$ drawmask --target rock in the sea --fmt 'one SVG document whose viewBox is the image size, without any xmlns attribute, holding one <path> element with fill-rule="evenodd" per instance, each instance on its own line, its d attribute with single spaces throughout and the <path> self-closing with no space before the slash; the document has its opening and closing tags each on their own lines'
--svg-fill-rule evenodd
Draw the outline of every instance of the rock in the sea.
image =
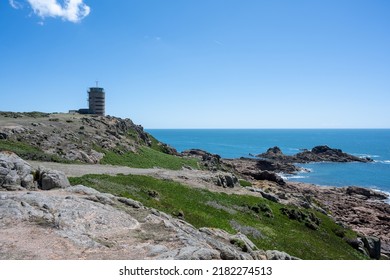
<svg viewBox="0 0 390 280">
<path fill-rule="evenodd" d="M 33 189 L 36 187 L 36 183 L 34 181 L 34 171 L 30 164 L 29 164 L 12 152 L 2 151 L 0 154 L 0 188 L 9 190 L 28 189 Z"/>
<path fill-rule="evenodd" d="M 369 158 L 362 158 L 352 155 L 345 153 L 339 149 L 334 149 L 324 145 L 314 147 L 311 151 L 305 150 L 295 155 L 284 155 L 279 147 L 270 148 L 264 153 L 257 155 L 258 157 L 273 160 L 279 163 L 297 163 L 320 162 L 372 162 L 373 160 Z"/>
</svg>

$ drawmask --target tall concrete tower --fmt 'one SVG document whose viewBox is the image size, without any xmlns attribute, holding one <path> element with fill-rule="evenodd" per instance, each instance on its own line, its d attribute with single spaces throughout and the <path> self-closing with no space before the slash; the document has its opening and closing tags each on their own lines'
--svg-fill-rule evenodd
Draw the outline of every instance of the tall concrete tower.
<svg viewBox="0 0 390 280">
<path fill-rule="evenodd" d="M 89 93 L 89 100 L 88 98 L 89 104 L 89 113 L 104 116 L 105 114 L 105 93 L 103 88 L 96 86 L 97 87 L 93 87 L 89 88 L 88 95 Z"/>
</svg>

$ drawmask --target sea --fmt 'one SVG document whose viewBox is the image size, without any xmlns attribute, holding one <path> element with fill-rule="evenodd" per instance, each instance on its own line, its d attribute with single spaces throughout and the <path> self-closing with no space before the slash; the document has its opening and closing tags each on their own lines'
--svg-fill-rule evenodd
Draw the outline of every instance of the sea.
<svg viewBox="0 0 390 280">
<path fill-rule="evenodd" d="M 358 186 L 370 188 L 390 193 L 390 129 L 148 129 L 147 131 L 159 140 L 170 145 L 180 152 L 192 148 L 200 149 L 217 154 L 224 158 L 252 157 L 258 154 L 265 152 L 269 147 L 279 146 L 285 154 L 290 155 L 297 153 L 304 149 L 309 149 L 319 145 L 327 145 L 332 148 L 342 149 L 344 152 L 361 157 L 370 157 L 375 161 L 371 163 L 331 163 L 327 162 L 303 164 L 298 165 L 311 171 L 293 175 L 281 174 L 286 180 L 310 183 L 323 186 Z"/>
</svg>

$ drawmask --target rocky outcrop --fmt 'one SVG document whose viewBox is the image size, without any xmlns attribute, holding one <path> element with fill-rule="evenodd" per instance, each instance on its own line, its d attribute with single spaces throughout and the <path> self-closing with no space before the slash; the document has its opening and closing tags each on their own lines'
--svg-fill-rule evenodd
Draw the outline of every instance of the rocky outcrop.
<svg viewBox="0 0 390 280">
<path fill-rule="evenodd" d="M 162 212 L 148 208 L 137 202 L 107 194 L 80 185 L 63 189 L 55 189 L 47 191 L 36 191 L 0 192 L 0 252 L 1 258 L 8 259 L 195 259 L 204 260 L 219 259 L 242 260 L 265 259 L 269 256 L 273 258 L 274 254 L 260 250 L 242 233 L 230 234 L 220 229 L 208 228 L 197 229 L 184 221 L 173 217 Z M 280 255 L 289 256 L 285 253 L 279 252 Z"/>
<path fill-rule="evenodd" d="M 370 236 L 365 236 L 367 237 L 363 237 L 362 240 L 370 258 L 376 259 L 380 259 L 381 255 L 381 242 L 379 238 Z"/>
<path fill-rule="evenodd" d="M 234 174 L 224 173 L 221 172 L 216 175 L 213 178 L 214 183 L 218 186 L 221 186 L 225 188 L 232 188 L 237 187 L 239 186 L 239 182 L 237 178 Z"/>
<path fill-rule="evenodd" d="M 350 186 L 346 188 L 346 194 L 351 196 L 355 195 L 359 195 L 360 196 L 364 199 L 373 199 L 384 200 L 388 198 L 388 197 L 389 196 L 384 193 L 372 190 L 372 189 L 365 188 L 353 186 Z"/>
<path fill-rule="evenodd" d="M 281 163 L 268 160 L 260 159 L 256 161 L 256 166 L 261 170 L 287 174 L 294 174 L 303 171 L 303 169 L 302 168 L 290 163 Z"/>
<path fill-rule="evenodd" d="M 207 169 L 211 171 L 216 171 L 221 169 L 221 158 L 219 155 L 210 153 L 199 149 L 189 149 L 191 150 L 186 150 L 181 153 L 181 156 L 190 157 L 191 157 L 199 159 L 201 164 Z"/>
<path fill-rule="evenodd" d="M 285 185 L 286 183 L 280 176 L 273 172 L 267 171 L 260 171 L 256 172 L 244 172 L 243 174 L 251 177 L 256 180 L 265 180 L 269 181 L 274 182 L 280 185 Z"/>
<path fill-rule="evenodd" d="M 67 178 L 63 172 L 49 169 L 41 168 L 36 171 L 36 175 L 39 188 L 43 190 L 48 190 L 58 188 L 66 188 L 70 186 L 70 184 Z"/>
<path fill-rule="evenodd" d="M 384 201 L 389 196 L 383 193 L 365 188 L 353 187 L 338 188 L 332 187 L 321 187 L 309 184 L 288 182 L 290 183 L 280 188 L 274 192 L 282 192 L 286 194 L 287 199 L 284 203 L 300 206 L 305 205 L 305 208 L 311 208 L 332 216 L 341 225 L 351 228 L 362 236 L 371 237 L 378 237 L 380 240 L 380 246 L 378 242 L 365 242 L 374 244 L 371 248 L 381 248 L 380 253 L 390 257 L 390 205 Z M 351 245 L 360 251 L 371 252 L 366 254 L 374 258 L 378 257 L 378 249 L 369 249 L 364 246 L 363 239 L 355 241 L 351 241 Z"/>
<path fill-rule="evenodd" d="M 66 114 L 20 113 L 5 113 L 0 112 L 0 141 L 7 141 L 7 143 L 17 143 L 28 146 L 28 149 L 21 149 L 17 151 L 19 156 L 27 160 L 54 161 L 58 162 L 65 161 L 73 161 L 94 164 L 99 163 L 107 151 L 119 154 L 123 154 L 127 152 L 136 152 L 138 148 L 143 146 L 155 148 L 162 152 L 170 154 L 177 154 L 176 150 L 160 142 L 144 131 L 143 127 L 135 124 L 129 119 L 124 119 L 108 116 L 104 117 Z"/>
<path fill-rule="evenodd" d="M 30 164 L 29 164 L 20 158 L 15 154 L 10 152 L 0 152 L 0 189 L 12 190 L 25 189 L 33 189 L 37 187 L 37 185 L 34 179 L 34 171 Z"/>
<path fill-rule="evenodd" d="M 0 152 L 0 189 L 13 190 L 33 190 L 38 188 L 43 190 L 47 190 L 55 188 L 65 188 L 70 186 L 68 179 L 63 172 L 59 171 L 41 168 L 37 170 L 33 169 L 31 165 L 12 152 Z"/>
<path fill-rule="evenodd" d="M 277 164 L 274 165 L 272 162 L 260 160 L 252 159 L 241 158 L 239 159 L 223 159 L 223 164 L 229 167 L 242 176 L 253 180 L 265 180 L 276 183 L 282 185 L 286 184 L 281 176 L 276 173 L 276 170 L 282 171 L 277 167 Z M 294 170 L 300 170 L 297 166 Z M 286 169 L 281 168 L 285 171 Z M 288 169 L 291 171 L 293 169 Z"/>
<path fill-rule="evenodd" d="M 291 156 L 283 154 L 283 153 L 279 147 L 270 148 L 264 153 L 258 155 L 256 156 L 265 159 L 269 159 L 274 161 L 278 163 L 288 164 L 289 163 L 298 163 L 321 162 L 372 162 L 373 160 L 369 158 L 362 158 L 345 153 L 339 149 L 334 149 L 325 145 L 323 146 L 318 146 L 314 147 L 311 151 L 307 150 Z"/>
</svg>

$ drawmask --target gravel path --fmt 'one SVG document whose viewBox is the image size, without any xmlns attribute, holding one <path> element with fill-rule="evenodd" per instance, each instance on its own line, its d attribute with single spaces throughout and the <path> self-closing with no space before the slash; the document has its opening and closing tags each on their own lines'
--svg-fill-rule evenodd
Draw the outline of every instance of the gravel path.
<svg viewBox="0 0 390 280">
<path fill-rule="evenodd" d="M 102 165 L 98 164 L 67 164 L 51 162 L 31 161 L 26 161 L 30 164 L 36 169 L 40 166 L 64 172 L 68 177 L 77 177 L 82 176 L 88 174 L 102 174 L 115 175 L 121 173 L 126 175 L 130 174 L 137 175 L 152 175 L 158 173 L 161 169 L 154 168 L 146 169 L 125 167 L 125 166 Z"/>
</svg>

